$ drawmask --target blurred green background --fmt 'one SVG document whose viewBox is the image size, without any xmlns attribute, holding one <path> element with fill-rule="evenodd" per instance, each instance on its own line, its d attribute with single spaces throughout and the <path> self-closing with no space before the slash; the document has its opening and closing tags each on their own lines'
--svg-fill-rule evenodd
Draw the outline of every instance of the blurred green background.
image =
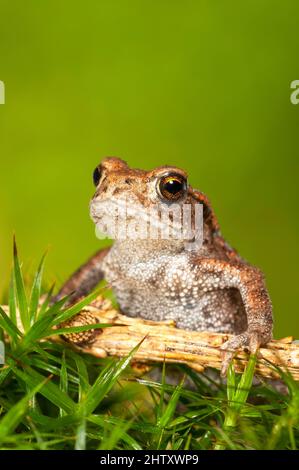
<svg viewBox="0 0 299 470">
<path fill-rule="evenodd" d="M 26 272 L 32 272 L 46 246 L 50 246 L 46 272 L 48 283 L 56 279 L 58 285 L 100 245 L 89 217 L 88 204 L 93 191 L 92 171 L 104 155 L 122 156 L 133 166 L 149 168 L 168 163 L 188 169 L 191 184 L 209 195 L 220 221 L 223 234 L 246 258 L 263 269 L 273 301 L 275 317 L 275 336 L 299 334 L 297 299 L 298 237 L 297 215 L 299 107 L 290 103 L 290 82 L 299 78 L 298 1 L 254 0 L 242 2 L 217 0 L 212 1 L 144 0 L 108 1 L 32 0 L 22 1 L 0 0 L 0 79 L 6 84 L 6 104 L 0 106 L 0 205 L 1 209 L 0 256 L 1 289 L 4 293 L 8 283 L 11 260 L 12 233 L 16 234 Z"/>
</svg>

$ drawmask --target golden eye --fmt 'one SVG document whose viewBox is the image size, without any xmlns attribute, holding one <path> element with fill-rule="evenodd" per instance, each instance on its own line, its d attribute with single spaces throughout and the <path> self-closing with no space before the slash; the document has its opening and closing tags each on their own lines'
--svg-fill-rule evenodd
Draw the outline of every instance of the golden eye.
<svg viewBox="0 0 299 470">
<path fill-rule="evenodd" d="M 170 174 L 165 176 L 164 176 L 159 180 L 158 185 L 159 194 L 165 199 L 172 201 L 176 201 L 180 199 L 185 195 L 187 188 L 187 183 L 184 177 L 180 175 L 174 174 Z"/>
</svg>

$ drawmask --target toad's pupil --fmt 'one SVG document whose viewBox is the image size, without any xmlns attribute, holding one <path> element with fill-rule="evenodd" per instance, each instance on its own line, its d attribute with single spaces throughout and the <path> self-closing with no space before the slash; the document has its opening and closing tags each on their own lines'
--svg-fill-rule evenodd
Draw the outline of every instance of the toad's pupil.
<svg viewBox="0 0 299 470">
<path fill-rule="evenodd" d="M 164 186 L 164 189 L 171 194 L 175 195 L 176 194 L 179 192 L 181 192 L 183 188 L 183 184 L 182 182 L 175 179 L 171 179 L 166 182 Z"/>
<path fill-rule="evenodd" d="M 94 170 L 93 175 L 93 181 L 95 186 L 97 186 L 99 182 L 101 177 L 101 173 L 98 167 Z"/>
</svg>

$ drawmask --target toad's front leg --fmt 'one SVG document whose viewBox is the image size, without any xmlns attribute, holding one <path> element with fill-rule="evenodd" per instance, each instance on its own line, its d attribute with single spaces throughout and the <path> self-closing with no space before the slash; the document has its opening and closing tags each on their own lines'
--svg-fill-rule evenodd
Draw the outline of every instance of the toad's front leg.
<svg viewBox="0 0 299 470">
<path fill-rule="evenodd" d="M 56 301 L 67 295 L 71 295 L 68 301 L 70 303 L 75 303 L 79 299 L 89 294 L 97 285 L 100 281 L 104 279 L 104 273 L 102 268 L 102 264 L 104 259 L 108 253 L 110 248 L 109 247 L 100 250 L 96 253 L 72 275 L 63 285 L 53 300 Z"/>
<path fill-rule="evenodd" d="M 221 348 L 224 352 L 222 373 L 224 375 L 232 358 L 236 351 L 241 348 L 247 349 L 254 354 L 259 347 L 272 339 L 272 329 L 273 325 L 272 306 L 265 284 L 263 274 L 256 268 L 248 265 L 244 263 L 223 261 L 215 259 L 198 259 L 195 264 L 194 270 L 199 283 L 202 281 L 207 289 L 214 289 L 237 288 L 240 292 L 247 316 L 247 324 L 244 328 L 244 332 L 235 336 L 225 343 Z"/>
</svg>

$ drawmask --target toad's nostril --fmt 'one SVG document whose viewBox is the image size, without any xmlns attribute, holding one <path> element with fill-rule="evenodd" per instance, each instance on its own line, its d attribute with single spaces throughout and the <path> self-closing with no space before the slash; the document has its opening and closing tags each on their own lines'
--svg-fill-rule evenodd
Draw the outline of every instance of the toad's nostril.
<svg viewBox="0 0 299 470">
<path fill-rule="evenodd" d="M 118 187 L 114 189 L 112 195 L 116 195 L 120 193 L 121 192 L 121 188 L 118 188 Z"/>
</svg>

